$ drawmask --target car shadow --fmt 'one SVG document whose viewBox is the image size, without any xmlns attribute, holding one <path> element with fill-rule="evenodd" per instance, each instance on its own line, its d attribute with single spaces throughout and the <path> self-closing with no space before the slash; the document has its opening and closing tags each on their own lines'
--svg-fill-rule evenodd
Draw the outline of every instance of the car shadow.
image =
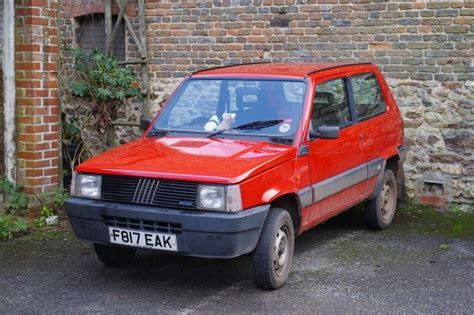
<svg viewBox="0 0 474 315">
<path fill-rule="evenodd" d="M 110 279 L 115 278 L 119 281 L 127 280 L 133 282 L 137 281 L 164 284 L 173 286 L 178 285 L 183 288 L 223 288 L 233 284 L 252 281 L 251 254 L 246 255 L 233 259 L 211 259 L 188 257 L 150 251 L 139 251 L 134 262 L 127 266 L 121 268 L 103 267 L 101 274 Z M 299 256 L 317 247 L 340 237 L 346 234 L 365 229 L 362 220 L 362 211 L 361 207 L 355 207 L 302 234 L 295 242 L 295 256 Z"/>
</svg>

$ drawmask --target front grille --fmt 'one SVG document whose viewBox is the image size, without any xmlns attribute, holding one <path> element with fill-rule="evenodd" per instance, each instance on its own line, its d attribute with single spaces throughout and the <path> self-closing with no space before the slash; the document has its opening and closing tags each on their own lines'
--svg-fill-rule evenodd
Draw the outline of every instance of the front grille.
<svg viewBox="0 0 474 315">
<path fill-rule="evenodd" d="M 154 179 L 122 176 L 106 175 L 102 175 L 101 199 L 108 201 L 131 203 L 178 209 L 196 209 L 197 188 L 198 184 L 196 183 Z"/>
<path fill-rule="evenodd" d="M 177 234 L 182 234 L 182 225 L 178 223 L 162 222 L 160 221 L 142 220 L 111 216 L 103 216 L 103 222 L 108 226 L 136 230 L 153 232 L 157 232 Z"/>
</svg>

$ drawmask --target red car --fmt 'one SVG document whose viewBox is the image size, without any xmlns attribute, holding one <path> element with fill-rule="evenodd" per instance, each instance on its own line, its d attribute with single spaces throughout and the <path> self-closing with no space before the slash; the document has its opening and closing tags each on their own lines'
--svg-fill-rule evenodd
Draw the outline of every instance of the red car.
<svg viewBox="0 0 474 315">
<path fill-rule="evenodd" d="M 398 198 L 403 194 L 404 183 L 403 162 L 406 156 L 402 121 L 395 101 L 380 71 L 373 64 L 245 64 L 221 67 L 195 72 L 183 81 L 140 139 L 102 154 L 78 166 L 71 198 L 66 201 L 66 210 L 76 237 L 93 242 L 98 258 L 107 265 L 124 265 L 134 257 L 137 248 L 151 249 L 185 255 L 203 257 L 230 258 L 252 253 L 256 285 L 274 290 L 284 284 L 291 270 L 295 237 L 307 230 L 357 204 L 364 202 L 366 223 L 372 229 L 384 229 L 392 222 Z"/>
</svg>

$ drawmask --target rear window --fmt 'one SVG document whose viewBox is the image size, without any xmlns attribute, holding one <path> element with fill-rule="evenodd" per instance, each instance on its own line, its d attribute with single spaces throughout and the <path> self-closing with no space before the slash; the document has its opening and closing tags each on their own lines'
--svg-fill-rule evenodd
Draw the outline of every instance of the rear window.
<svg viewBox="0 0 474 315">
<path fill-rule="evenodd" d="M 351 77 L 354 99 L 358 120 L 361 121 L 378 115 L 386 112 L 386 105 L 382 95 L 380 87 L 374 74 L 370 73 L 359 75 Z"/>
</svg>

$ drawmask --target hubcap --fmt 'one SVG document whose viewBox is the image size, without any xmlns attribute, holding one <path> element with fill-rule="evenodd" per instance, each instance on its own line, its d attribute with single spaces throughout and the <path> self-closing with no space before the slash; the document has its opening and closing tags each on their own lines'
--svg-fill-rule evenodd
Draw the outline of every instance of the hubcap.
<svg viewBox="0 0 474 315">
<path fill-rule="evenodd" d="M 382 219 L 385 221 L 389 221 L 393 215 L 395 209 L 395 205 L 396 197 L 394 193 L 395 192 L 392 186 L 392 182 L 388 181 L 386 181 L 383 186 L 382 188 L 380 206 L 381 204 L 381 209 Z"/>
<path fill-rule="evenodd" d="M 278 231 L 275 239 L 273 251 L 273 259 L 274 269 L 277 275 L 281 275 L 284 271 L 284 268 L 287 262 L 289 253 L 288 229 L 286 225 L 282 225 Z"/>
</svg>

